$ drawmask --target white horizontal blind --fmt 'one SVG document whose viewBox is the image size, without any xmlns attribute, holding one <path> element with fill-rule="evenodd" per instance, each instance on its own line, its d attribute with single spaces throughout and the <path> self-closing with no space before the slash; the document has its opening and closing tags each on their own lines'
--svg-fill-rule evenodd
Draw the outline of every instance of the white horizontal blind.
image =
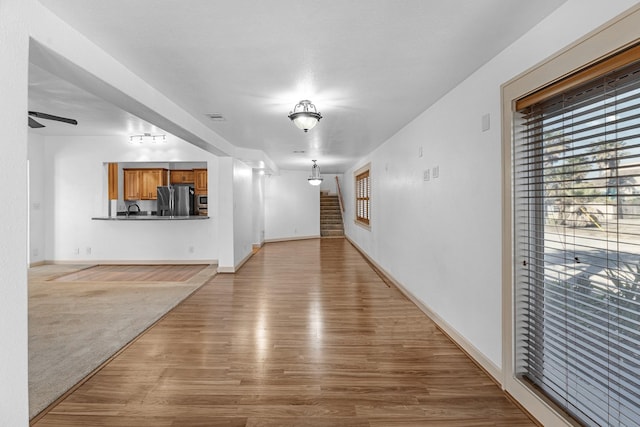
<svg viewBox="0 0 640 427">
<path fill-rule="evenodd" d="M 514 151 L 515 254 L 516 336 L 516 367 L 518 374 L 527 379 L 573 416 L 586 425 L 640 426 L 640 64 L 635 63 L 518 111 Z"/>
</svg>

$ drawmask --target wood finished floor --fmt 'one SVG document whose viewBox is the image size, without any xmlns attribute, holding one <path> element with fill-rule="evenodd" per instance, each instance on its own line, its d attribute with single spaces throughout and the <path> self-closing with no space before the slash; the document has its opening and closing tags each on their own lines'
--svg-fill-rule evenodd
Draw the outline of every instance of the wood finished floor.
<svg viewBox="0 0 640 427">
<path fill-rule="evenodd" d="M 154 281 L 157 282 L 185 282 L 208 266 L 202 264 L 197 265 L 100 265 L 94 266 L 61 276 L 55 278 L 53 281 L 73 282 L 75 281 L 108 282 L 119 282 L 123 281 L 140 282 Z"/>
<path fill-rule="evenodd" d="M 155 427 L 216 426 L 533 426 L 525 414 L 505 397 L 502 391 L 412 304 L 395 289 L 388 287 L 345 239 L 318 239 L 265 245 L 238 273 L 217 275 L 34 425 L 38 427 L 61 426 L 151 426 Z"/>
</svg>

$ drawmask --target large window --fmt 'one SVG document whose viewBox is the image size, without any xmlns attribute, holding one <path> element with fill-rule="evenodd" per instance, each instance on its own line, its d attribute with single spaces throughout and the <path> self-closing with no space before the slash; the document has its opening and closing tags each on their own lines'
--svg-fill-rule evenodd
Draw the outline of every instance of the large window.
<svg viewBox="0 0 640 427">
<path fill-rule="evenodd" d="M 371 190 L 370 171 L 368 167 L 363 170 L 359 170 L 356 174 L 355 179 L 356 201 L 355 199 L 356 207 L 356 222 L 369 226 L 370 224 L 370 198 Z"/>
<path fill-rule="evenodd" d="M 514 232 L 517 269 L 515 273 L 516 373 L 532 383 L 565 410 L 586 425 L 637 425 L 640 418 L 640 70 L 639 55 L 627 52 L 519 101 L 513 150 L 514 172 Z"/>
</svg>

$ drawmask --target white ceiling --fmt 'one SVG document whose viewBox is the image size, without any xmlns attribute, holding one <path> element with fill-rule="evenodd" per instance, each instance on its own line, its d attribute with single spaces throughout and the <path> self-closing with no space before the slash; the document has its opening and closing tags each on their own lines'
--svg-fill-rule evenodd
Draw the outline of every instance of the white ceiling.
<svg viewBox="0 0 640 427">
<path fill-rule="evenodd" d="M 326 0 L 322 1 L 298 0 L 135 0 L 39 0 L 40 2 L 202 122 L 236 146 L 263 150 L 283 169 L 307 169 L 316 158 L 323 172 L 341 172 L 394 134 L 414 118 L 566 0 Z M 34 132 L 59 135 L 121 135 L 157 131 L 149 124 L 33 65 L 30 70 L 29 109 L 78 119 L 78 127 L 45 121 L 46 128 Z M 324 116 L 318 126 L 305 134 L 289 121 L 287 114 L 300 99 L 310 99 Z M 211 121 L 206 113 L 222 113 L 226 121 Z"/>
</svg>

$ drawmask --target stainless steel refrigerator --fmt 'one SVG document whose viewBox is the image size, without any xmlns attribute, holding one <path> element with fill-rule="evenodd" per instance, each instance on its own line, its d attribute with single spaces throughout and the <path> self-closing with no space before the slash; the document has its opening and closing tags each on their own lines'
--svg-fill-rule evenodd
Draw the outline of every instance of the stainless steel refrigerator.
<svg viewBox="0 0 640 427">
<path fill-rule="evenodd" d="M 193 209 L 194 191 L 192 187 L 188 185 L 172 185 L 168 186 L 157 186 L 157 216 L 184 216 L 193 215 Z"/>
</svg>

